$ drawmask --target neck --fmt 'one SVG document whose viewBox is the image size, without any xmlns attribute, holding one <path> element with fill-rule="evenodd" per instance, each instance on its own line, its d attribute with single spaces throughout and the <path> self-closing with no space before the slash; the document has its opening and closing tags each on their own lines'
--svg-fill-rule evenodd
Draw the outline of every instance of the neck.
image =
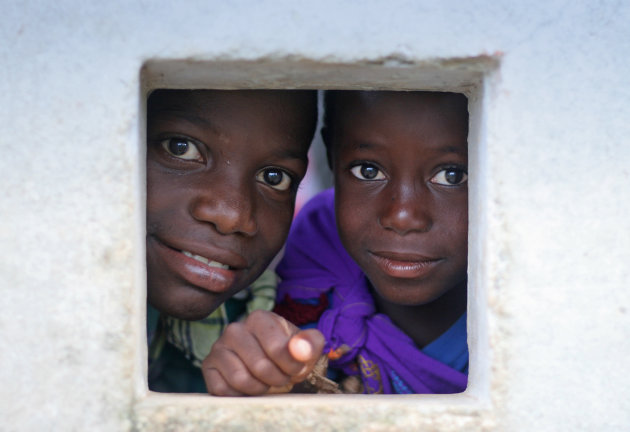
<svg viewBox="0 0 630 432">
<path fill-rule="evenodd" d="M 436 300 L 430 303 L 421 305 L 402 305 L 389 302 L 383 298 L 373 289 L 373 295 L 378 311 L 386 315 L 405 333 L 410 336 L 418 347 L 422 348 L 437 338 L 452 326 L 467 309 L 467 282 L 465 281 Z"/>
</svg>

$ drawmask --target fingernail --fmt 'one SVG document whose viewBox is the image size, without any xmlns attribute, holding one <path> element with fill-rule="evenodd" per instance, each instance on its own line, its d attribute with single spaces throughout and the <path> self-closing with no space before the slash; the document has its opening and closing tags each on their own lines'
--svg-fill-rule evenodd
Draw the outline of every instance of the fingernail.
<svg viewBox="0 0 630 432">
<path fill-rule="evenodd" d="M 274 386 L 270 387 L 266 394 L 278 394 L 287 393 L 291 391 L 293 387 L 293 383 L 290 383 L 284 386 Z"/>
<path fill-rule="evenodd" d="M 296 360 L 301 361 L 307 361 L 311 359 L 312 354 L 313 350 L 311 344 L 307 341 L 303 339 L 299 338 L 295 338 L 290 341 L 290 350 L 292 355 Z"/>
</svg>

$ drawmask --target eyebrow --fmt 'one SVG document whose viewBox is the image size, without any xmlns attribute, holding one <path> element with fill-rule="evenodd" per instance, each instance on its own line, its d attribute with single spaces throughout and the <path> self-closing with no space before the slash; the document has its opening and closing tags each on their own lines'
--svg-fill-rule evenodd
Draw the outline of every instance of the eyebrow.
<svg viewBox="0 0 630 432">
<path fill-rule="evenodd" d="M 214 124 L 207 119 L 199 116 L 182 107 L 175 105 L 172 106 L 153 109 L 148 113 L 148 117 L 158 117 L 161 115 L 171 116 L 176 117 L 197 125 L 209 128 L 215 133 L 219 134 L 221 132 L 215 126 Z M 301 152 L 290 150 L 280 152 L 274 152 L 274 156 L 280 159 L 289 159 L 298 160 L 304 163 L 308 163 L 308 155 L 301 156 Z"/>
<path fill-rule="evenodd" d="M 435 149 L 441 153 L 446 154 L 451 153 L 461 155 L 467 152 L 459 146 L 453 145 L 447 145 L 445 146 L 440 146 Z M 380 148 L 385 147 L 384 145 L 377 143 L 362 141 L 358 142 L 358 150 L 368 150 L 376 148 L 376 149 Z M 467 142 L 466 144 L 466 150 L 467 148 Z"/>
<path fill-rule="evenodd" d="M 209 128 L 218 133 L 218 131 L 214 124 L 207 119 L 190 112 L 190 110 L 177 106 L 171 106 L 169 107 L 159 108 L 151 110 L 148 114 L 148 117 L 158 117 L 161 115 L 176 117 L 197 125 Z"/>
<path fill-rule="evenodd" d="M 274 152 L 274 156 L 281 160 L 286 159 L 288 159 L 297 160 L 306 164 L 308 163 L 308 157 L 307 155 L 303 155 L 299 152 L 291 150 L 284 150 L 286 151 L 278 152 Z"/>
<path fill-rule="evenodd" d="M 465 153 L 464 149 L 460 147 L 453 145 L 449 145 L 445 146 L 440 146 L 437 150 L 441 153 L 448 153 L 461 154 Z M 467 149 L 467 142 L 465 148 Z"/>
</svg>

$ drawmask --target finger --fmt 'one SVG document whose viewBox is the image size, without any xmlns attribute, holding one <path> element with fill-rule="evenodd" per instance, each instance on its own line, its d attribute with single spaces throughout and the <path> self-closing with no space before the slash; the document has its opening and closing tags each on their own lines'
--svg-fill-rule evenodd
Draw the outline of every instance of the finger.
<svg viewBox="0 0 630 432">
<path fill-rule="evenodd" d="M 212 394 L 231 395 L 237 393 L 249 395 L 257 395 L 266 393 L 270 386 L 262 382 L 252 375 L 246 366 L 236 353 L 229 349 L 221 345 L 218 347 L 213 347 L 210 354 L 204 361 L 202 365 L 202 371 L 206 380 L 208 389 Z M 215 374 L 219 374 L 221 379 Z"/>
<path fill-rule="evenodd" d="M 289 351 L 292 356 L 303 364 L 303 368 L 292 378 L 292 382 L 300 382 L 312 371 L 314 366 L 321 356 L 325 341 L 323 335 L 316 329 L 309 329 L 300 332 L 292 337 L 288 345 Z"/>
<path fill-rule="evenodd" d="M 270 387 L 266 394 L 281 394 L 288 393 L 292 390 L 294 385 L 293 383 L 289 383 L 289 384 L 282 386 L 274 386 Z"/>
<path fill-rule="evenodd" d="M 232 329 L 226 329 L 226 339 L 238 341 L 231 344 L 230 348 L 243 363 L 251 375 L 261 382 L 269 386 L 280 387 L 285 386 L 290 383 L 290 376 L 284 373 L 266 353 L 261 346 L 257 338 L 244 326 L 240 326 Z M 286 336 L 281 333 L 280 337 L 286 340 Z"/>
<path fill-rule="evenodd" d="M 244 396 L 244 394 L 235 390 L 225 381 L 220 373 L 217 369 L 211 368 L 202 368 L 202 370 L 208 393 L 212 395 L 219 396 Z"/>
<path fill-rule="evenodd" d="M 325 339 L 320 331 L 316 329 L 308 329 L 299 332 L 290 339 L 288 348 L 290 353 L 297 360 L 306 363 L 312 362 L 314 360 L 316 361 L 321 355 L 322 350 L 325 343 Z"/>
<path fill-rule="evenodd" d="M 289 339 L 295 334 L 299 332 L 299 329 L 278 315 L 269 312 L 259 311 L 259 314 L 251 314 L 245 324 L 250 328 L 253 335 L 257 340 L 266 357 L 272 360 L 277 367 L 285 374 L 292 377 L 299 373 L 304 366 L 304 363 L 295 359 L 289 351 L 288 346 Z"/>
<path fill-rule="evenodd" d="M 299 334 L 297 334 L 290 339 L 288 347 L 289 351 L 293 358 L 300 362 L 307 363 L 310 361 L 314 351 L 311 343 Z"/>
</svg>

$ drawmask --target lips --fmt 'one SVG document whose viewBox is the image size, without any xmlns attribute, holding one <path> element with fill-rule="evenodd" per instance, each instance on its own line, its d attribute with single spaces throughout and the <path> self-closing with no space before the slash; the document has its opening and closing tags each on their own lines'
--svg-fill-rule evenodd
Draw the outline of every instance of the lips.
<svg viewBox="0 0 630 432">
<path fill-rule="evenodd" d="M 400 278 L 404 279 L 421 278 L 432 272 L 443 260 L 442 258 L 428 257 L 416 254 L 400 253 L 388 251 L 369 252 L 382 272 L 393 278 Z"/>
<path fill-rule="evenodd" d="M 154 237 L 151 237 L 148 245 L 155 253 L 164 266 L 173 274 L 184 280 L 189 284 L 215 294 L 220 294 L 228 291 L 232 288 L 238 271 L 246 267 L 244 258 L 225 251 L 217 251 L 212 258 L 208 257 L 209 253 L 202 255 L 167 245 Z"/>
<path fill-rule="evenodd" d="M 188 251 L 182 250 L 180 252 L 187 256 L 192 258 L 209 266 L 209 267 L 218 268 L 229 269 L 230 265 L 220 263 L 216 261 L 211 260 L 208 258 L 198 255 L 192 253 Z"/>
</svg>

